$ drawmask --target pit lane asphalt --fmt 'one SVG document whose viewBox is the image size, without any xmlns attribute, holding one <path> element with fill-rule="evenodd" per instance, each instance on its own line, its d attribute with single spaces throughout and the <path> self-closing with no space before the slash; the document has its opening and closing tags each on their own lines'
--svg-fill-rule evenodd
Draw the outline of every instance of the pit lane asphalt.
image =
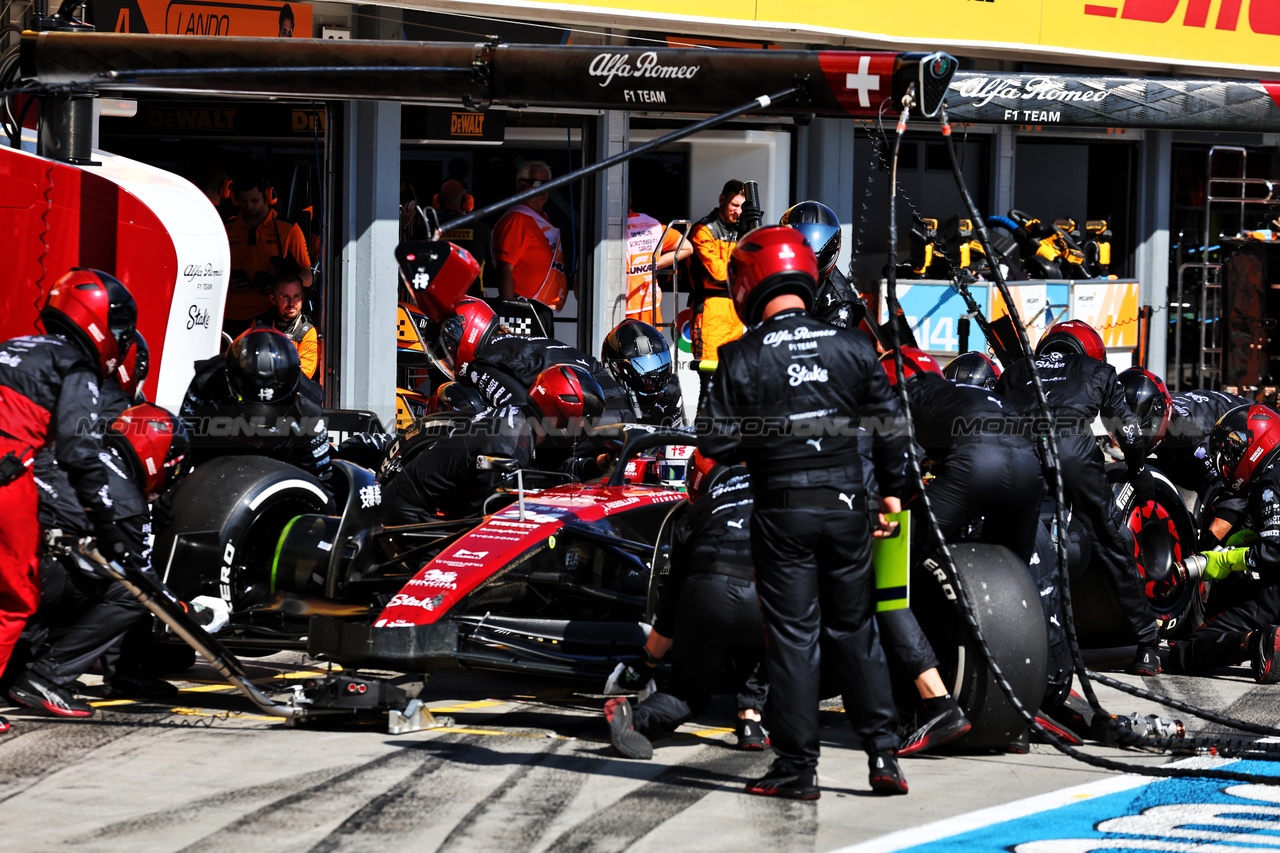
<svg viewBox="0 0 1280 853">
<path fill-rule="evenodd" d="M 1115 775 L 1077 763 L 1040 744 L 1028 755 L 984 754 L 904 759 L 911 794 L 885 799 L 869 793 L 865 757 L 856 747 L 837 702 L 823 713 L 822 799 L 815 803 L 781 801 L 742 794 L 742 780 L 765 771 L 773 754 L 732 750 L 731 706 L 723 700 L 656 750 L 653 762 L 616 758 L 608 744 L 600 696 L 581 693 L 588 685 L 481 672 L 435 674 L 420 694 L 436 713 L 453 717 L 452 727 L 397 736 L 386 735 L 385 723 L 329 728 L 297 728 L 264 716 L 202 666 L 196 666 L 175 702 L 103 703 L 92 720 L 64 720 L 8 709 L 12 732 L 0 737 L 0 823 L 4 849 L 15 851 L 452 851 L 826 851 L 865 841 L 886 833 Z M 1248 719 L 1272 722 L 1276 687 L 1257 687 L 1240 668 L 1214 680 L 1166 676 L 1127 680 Z M 255 680 L 283 688 L 318 673 L 318 666 L 300 654 L 286 653 L 245 662 Z M 1117 713 L 1160 709 L 1102 688 L 1102 703 Z M 1096 747 L 1091 752 L 1138 763 L 1164 763 L 1166 756 Z M 1209 725 L 1186 719 L 1189 731 L 1208 731 Z"/>
</svg>

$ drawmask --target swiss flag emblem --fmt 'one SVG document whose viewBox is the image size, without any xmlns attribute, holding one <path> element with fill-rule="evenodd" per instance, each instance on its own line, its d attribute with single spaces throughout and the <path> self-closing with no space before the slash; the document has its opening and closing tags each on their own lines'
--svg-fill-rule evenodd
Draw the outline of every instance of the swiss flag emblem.
<svg viewBox="0 0 1280 853">
<path fill-rule="evenodd" d="M 866 53 L 834 51 L 819 52 L 819 63 L 829 88 L 845 111 L 853 115 L 876 115 L 882 102 L 892 95 L 892 75 L 896 54 L 884 52 Z"/>
</svg>

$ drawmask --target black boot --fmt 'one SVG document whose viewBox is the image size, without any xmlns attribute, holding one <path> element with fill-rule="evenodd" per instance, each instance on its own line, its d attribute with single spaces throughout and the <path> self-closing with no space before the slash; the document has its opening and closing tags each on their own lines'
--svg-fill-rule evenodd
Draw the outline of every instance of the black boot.
<svg viewBox="0 0 1280 853">
<path fill-rule="evenodd" d="M 747 793 L 768 796 L 776 796 L 792 799 L 815 800 L 821 797 L 815 768 L 797 768 L 785 760 L 780 758 L 774 761 L 769 771 L 765 776 L 748 783 L 745 788 Z"/>
<path fill-rule="evenodd" d="M 67 689 L 60 687 L 29 670 L 8 690 L 10 698 L 23 705 L 44 710 L 55 715 L 69 717 L 87 717 L 94 715 L 94 707 L 78 699 Z"/>
<path fill-rule="evenodd" d="M 652 745 L 644 735 L 635 730 L 631 705 L 627 698 L 616 698 L 605 703 L 604 712 L 610 728 L 610 738 L 615 751 L 627 758 L 643 760 L 651 759 L 653 754 Z"/>
<path fill-rule="evenodd" d="M 932 749 L 960 738 L 971 729 L 972 725 L 956 701 L 948 695 L 931 700 L 925 700 L 926 710 L 924 722 L 904 740 L 903 745 L 898 751 L 898 758 Z"/>
<path fill-rule="evenodd" d="M 873 754 L 868 759 L 870 773 L 869 778 L 870 785 L 874 792 L 884 795 L 904 795 L 908 793 L 908 786 L 900 767 L 895 753 L 891 751 L 886 751 Z"/>
</svg>

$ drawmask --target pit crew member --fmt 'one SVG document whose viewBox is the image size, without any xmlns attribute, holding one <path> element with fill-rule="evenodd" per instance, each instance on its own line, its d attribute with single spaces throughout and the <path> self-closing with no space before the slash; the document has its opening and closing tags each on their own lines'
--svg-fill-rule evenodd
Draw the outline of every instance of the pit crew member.
<svg viewBox="0 0 1280 853">
<path fill-rule="evenodd" d="M 634 707 L 625 696 L 607 701 L 604 710 L 615 750 L 627 758 L 651 759 L 653 740 L 667 736 L 706 707 L 723 671 L 732 665 L 738 687 L 737 744 L 741 749 L 763 749 L 769 744 L 761 716 L 769 688 L 763 674 L 765 636 L 751 559 L 750 526 L 752 503 L 749 474 L 742 465 L 720 465 L 696 453 L 686 486 L 690 507 L 674 529 L 670 572 L 664 582 L 652 631 L 660 638 L 670 638 L 678 651 L 668 689 L 647 696 Z"/>
<path fill-rule="evenodd" d="M 107 694 L 112 697 L 127 691 L 115 680 L 118 647 L 126 631 L 145 614 L 145 606 L 126 589 L 114 581 L 84 572 L 65 551 L 79 539 L 93 535 L 92 525 L 73 493 L 64 491 L 43 497 L 41 511 L 50 518 L 48 531 L 56 534 L 54 545 L 42 558 L 42 621 L 55 622 L 68 608 L 76 613 L 69 625 L 50 632 L 49 640 L 35 653 L 33 666 L 14 683 L 8 693 L 18 703 L 60 716 L 91 717 L 94 708 L 74 695 L 75 682 L 100 656 L 107 658 Z M 189 443 L 182 423 L 162 408 L 146 403 L 126 408 L 105 432 L 103 458 L 114 503 L 115 525 L 137 559 L 137 567 L 150 572 L 152 525 L 148 504 L 182 473 Z M 55 612 L 45 616 L 50 604 Z"/>
<path fill-rule="evenodd" d="M 772 742 L 778 757 L 768 774 L 747 784 L 748 793 L 806 799 L 818 798 L 819 633 L 831 637 L 849 720 L 869 757 L 871 787 L 878 793 L 903 794 L 908 790 L 897 761 L 897 715 L 890 691 L 888 670 L 874 620 L 870 536 L 890 532 L 883 515 L 872 535 L 858 453 L 858 426 L 863 418 L 882 424 L 898 424 L 900 410 L 869 341 L 861 334 L 820 323 L 807 314 L 817 288 L 817 260 L 804 237 L 791 227 L 773 226 L 752 231 L 735 249 L 729 271 L 733 298 L 741 319 L 751 330 L 739 340 L 722 346 L 699 424 L 699 451 L 725 464 L 747 463 L 755 502 L 752 520 L 752 552 L 768 638 L 767 665 L 773 693 Z M 886 511 L 898 511 L 904 488 L 905 437 L 899 427 L 873 431 L 873 460 Z M 822 429 L 825 422 L 844 429 Z"/>
<path fill-rule="evenodd" d="M 510 405 L 489 411 L 458 424 L 403 463 L 402 470 L 383 486 L 382 501 L 385 524 L 410 524 L 449 518 L 463 518 L 481 515 L 487 498 L 493 494 L 502 472 L 478 470 L 476 460 L 480 455 L 514 459 L 520 468 L 533 468 L 540 444 L 554 457 L 555 445 L 570 437 L 574 430 L 597 419 L 604 409 L 599 384 L 581 367 L 557 365 L 540 374 L 525 406 Z"/>
<path fill-rule="evenodd" d="M 1245 519 L 1257 535 L 1230 537 L 1225 550 L 1206 551 L 1183 560 L 1178 569 L 1183 583 L 1204 577 L 1215 581 L 1207 605 L 1208 619 L 1188 637 L 1172 645 L 1171 669 L 1196 674 L 1249 660 L 1256 681 L 1267 684 L 1280 682 L 1280 470 L 1275 463 L 1280 455 L 1280 413 L 1255 403 L 1230 410 L 1219 420 L 1208 440 L 1213 465 L 1228 487 L 1246 499 Z"/>
<path fill-rule="evenodd" d="M 1002 371 L 988 356 L 976 351 L 969 351 L 961 354 L 952 359 L 943 369 L 943 375 L 958 385 L 968 385 L 991 390 L 995 389 Z"/>
<path fill-rule="evenodd" d="M 38 517 L 38 495 L 31 467 L 35 455 L 56 440 L 58 462 L 66 472 L 104 553 L 121 561 L 134 558 L 131 549 L 116 525 L 100 434 L 84 427 L 98 420 L 102 379 L 117 369 L 135 334 L 137 314 L 135 302 L 123 284 L 105 272 L 75 268 L 58 279 L 50 290 L 40 314 L 47 334 L 18 337 L 0 344 L 0 672 L 7 664 L 19 634 L 39 603 L 38 552 L 41 533 Z M 0 733 L 10 726 L 0 717 Z"/>
<path fill-rule="evenodd" d="M 935 359 L 915 347 L 901 348 L 916 440 L 928 457 L 934 477 L 928 488 L 929 503 L 947 542 L 980 518 L 984 520 L 980 541 L 1006 546 L 1025 563 L 1032 558 L 1045 486 L 1037 456 L 1017 413 L 1009 410 L 993 392 L 947 381 Z M 888 352 L 880 360 L 892 385 L 898 382 L 893 354 Z M 913 529 L 925 533 L 925 525 L 920 524 Z"/>
<path fill-rule="evenodd" d="M 671 350 L 666 338 L 652 325 L 633 319 L 627 319 L 614 328 L 605 339 L 602 347 L 601 360 L 611 377 L 626 390 L 637 423 L 676 427 L 684 426 L 683 398 L 679 382 L 673 373 Z"/>
<path fill-rule="evenodd" d="M 694 251 L 686 262 L 691 291 L 690 304 L 693 316 L 691 325 L 693 358 L 715 362 L 719 346 L 739 338 L 744 330 L 729 293 L 729 261 L 738 239 L 738 226 L 745 198 L 742 181 L 729 180 L 723 186 L 716 208 L 694 224 L 690 236 Z M 702 372 L 699 409 L 705 396 L 709 375 Z"/>
<path fill-rule="evenodd" d="M 433 360 L 459 383 L 475 388 L 490 406 L 523 405 L 541 372 L 555 365 L 578 366 L 590 372 L 602 388 L 607 417 L 617 422 L 628 422 L 634 419 L 625 389 L 613 379 L 599 362 L 577 349 L 552 338 L 510 334 L 486 302 L 470 297 L 463 297 L 459 302 L 456 313 L 443 322 L 430 353 Z"/>
<path fill-rule="evenodd" d="M 298 350 L 287 336 L 273 329 L 255 327 L 238 336 L 225 353 L 196 363 L 195 375 L 188 388 L 179 413 L 190 434 L 193 466 L 219 456 L 253 454 L 267 456 L 293 465 L 315 476 L 327 488 L 331 477 L 329 440 L 322 409 L 323 393 L 318 384 L 301 375 Z"/>
<path fill-rule="evenodd" d="M 1222 480 L 1212 461 L 1208 446 L 1210 434 L 1218 420 L 1230 410 L 1253 402 L 1245 398 L 1219 391 L 1195 390 L 1170 396 L 1168 404 L 1168 422 L 1163 434 L 1152 443 L 1157 468 L 1177 486 L 1197 493 L 1206 509 L 1200 538 L 1206 548 L 1218 546 L 1242 520 L 1246 507 L 1246 497 L 1231 490 Z M 1135 388 L 1134 395 L 1142 392 Z"/>
<path fill-rule="evenodd" d="M 815 253 L 819 267 L 819 285 L 812 313 L 819 320 L 844 328 L 856 328 L 866 315 L 866 304 L 837 265 L 842 242 L 841 226 L 837 216 L 828 206 L 816 201 L 804 201 L 788 209 L 780 219 L 780 224 L 790 226 L 803 234 Z"/>
<path fill-rule="evenodd" d="M 1103 339 L 1093 328 L 1079 320 L 1060 322 L 1048 329 L 1037 347 L 1035 363 L 1056 423 L 1064 492 L 1076 517 L 1081 519 L 1138 644 L 1130 670 L 1139 675 L 1159 674 L 1158 624 L 1136 567 L 1133 554 L 1111 512 L 1114 493 L 1106 478 L 1103 457 L 1090 428 L 1093 421 L 1100 413 L 1123 452 L 1139 503 L 1151 500 L 1154 495 L 1154 480 L 1145 467 L 1146 446 L 1138 419 L 1130 409 L 1114 367 L 1107 363 Z M 1001 376 L 996 391 L 1010 406 L 1034 420 L 1038 411 L 1028 361 L 1022 360 L 1009 367 Z"/>
</svg>

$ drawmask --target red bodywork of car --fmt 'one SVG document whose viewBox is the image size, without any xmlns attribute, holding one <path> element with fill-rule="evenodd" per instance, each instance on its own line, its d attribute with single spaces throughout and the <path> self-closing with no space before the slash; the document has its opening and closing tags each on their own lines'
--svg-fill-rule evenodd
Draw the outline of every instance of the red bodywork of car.
<svg viewBox="0 0 1280 853">
<path fill-rule="evenodd" d="M 616 487 L 588 484 L 559 486 L 525 499 L 523 521 L 516 503 L 491 515 L 421 568 L 417 573 L 389 603 L 374 622 L 375 629 L 432 624 L 448 614 L 451 608 L 480 585 L 528 551 L 556 534 L 569 521 L 590 525 L 621 513 L 659 504 L 673 504 L 685 498 L 684 493 L 655 487 L 632 485 Z"/>
</svg>

